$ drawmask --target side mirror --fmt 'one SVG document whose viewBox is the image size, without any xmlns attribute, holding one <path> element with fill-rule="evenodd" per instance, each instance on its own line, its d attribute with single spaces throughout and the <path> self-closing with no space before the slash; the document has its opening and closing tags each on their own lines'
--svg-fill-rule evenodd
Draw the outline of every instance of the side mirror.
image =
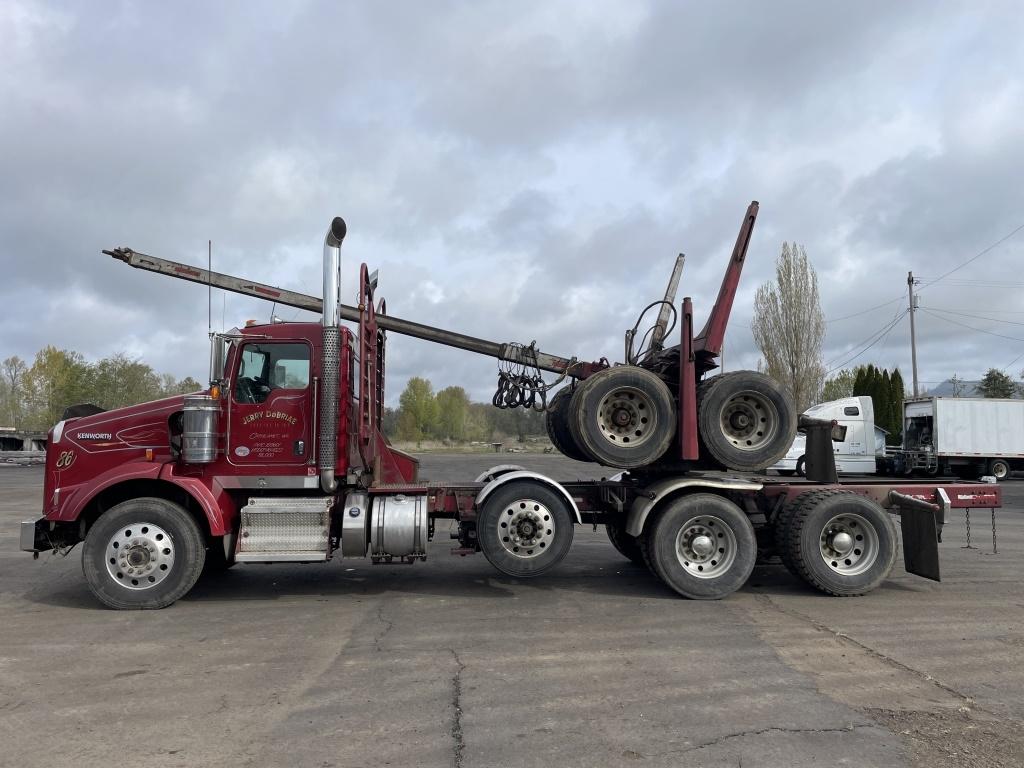
<svg viewBox="0 0 1024 768">
<path fill-rule="evenodd" d="M 224 370 L 226 359 L 227 341 L 224 337 L 217 334 L 211 334 L 210 371 L 209 380 L 211 383 L 223 381 L 224 377 Z"/>
</svg>

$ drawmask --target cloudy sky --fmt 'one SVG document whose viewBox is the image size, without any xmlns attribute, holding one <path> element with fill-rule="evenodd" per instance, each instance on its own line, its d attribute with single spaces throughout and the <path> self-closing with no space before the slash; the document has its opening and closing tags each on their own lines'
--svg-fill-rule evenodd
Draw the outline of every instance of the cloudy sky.
<svg viewBox="0 0 1024 768">
<path fill-rule="evenodd" d="M 377 268 L 391 314 L 501 341 L 532 341 L 555 354 L 622 360 L 622 334 L 645 304 L 659 297 L 678 251 L 689 256 L 680 294 L 693 295 L 699 325 L 710 307 L 746 205 L 755 198 L 762 206 L 727 340 L 726 368 L 755 367 L 758 357 L 749 326 L 756 286 L 771 278 L 782 240 L 802 242 L 819 274 L 827 328 L 825 363 L 899 365 L 910 380 L 906 272 L 923 277 L 918 325 L 920 379 L 976 378 L 993 366 L 1017 375 L 1024 366 L 1024 240 L 1024 162 L 1024 20 L 1018 3 L 671 3 L 667 2 L 67 3 L 0 1 L 0 356 L 30 357 L 46 343 L 80 351 L 92 360 L 122 350 L 174 375 L 206 378 L 207 290 L 133 270 L 99 253 L 115 245 L 202 265 L 212 238 L 215 269 L 314 294 L 319 291 L 322 234 L 338 213 L 350 224 L 342 264 L 350 294 L 362 260 Z M 391 402 L 411 375 L 425 375 L 438 387 L 461 383 L 478 399 L 488 399 L 495 382 L 495 361 L 392 335 L 388 364 Z M 270 305 L 241 297 L 214 295 L 214 326 L 270 316 Z"/>
</svg>

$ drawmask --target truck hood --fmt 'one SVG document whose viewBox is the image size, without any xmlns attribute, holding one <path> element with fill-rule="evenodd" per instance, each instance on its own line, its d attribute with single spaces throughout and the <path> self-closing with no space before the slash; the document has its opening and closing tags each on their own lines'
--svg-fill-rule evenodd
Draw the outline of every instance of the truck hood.
<svg viewBox="0 0 1024 768">
<path fill-rule="evenodd" d="M 50 445 L 74 446 L 88 453 L 92 453 L 129 448 L 158 448 L 168 445 L 168 419 L 172 414 L 183 409 L 184 394 L 170 397 L 81 417 L 68 419 L 60 422 L 51 430 Z"/>
</svg>

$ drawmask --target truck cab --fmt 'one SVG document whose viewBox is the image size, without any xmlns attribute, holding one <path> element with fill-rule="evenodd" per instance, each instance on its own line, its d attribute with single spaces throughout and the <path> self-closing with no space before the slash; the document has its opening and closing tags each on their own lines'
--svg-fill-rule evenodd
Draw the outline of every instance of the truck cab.
<svg viewBox="0 0 1024 768">
<path fill-rule="evenodd" d="M 837 473 L 872 474 L 876 472 L 876 457 L 885 454 L 885 431 L 874 425 L 873 402 L 869 396 L 858 396 L 825 402 L 809 408 L 804 414 L 809 417 L 834 422 L 846 427 L 846 435 L 843 441 L 833 443 Z M 806 447 L 806 436 L 798 433 L 787 455 L 770 468 L 785 476 L 804 475 Z"/>
</svg>

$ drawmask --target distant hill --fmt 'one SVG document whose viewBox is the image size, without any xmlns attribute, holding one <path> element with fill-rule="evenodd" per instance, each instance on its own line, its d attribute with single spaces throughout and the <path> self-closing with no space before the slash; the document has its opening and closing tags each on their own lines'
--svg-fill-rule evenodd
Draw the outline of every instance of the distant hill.
<svg viewBox="0 0 1024 768">
<path fill-rule="evenodd" d="M 954 387 L 952 381 L 947 379 L 927 392 L 928 395 L 933 396 L 951 397 L 954 396 Z M 983 396 L 977 390 L 977 386 L 981 381 L 968 381 L 960 380 L 958 383 L 961 389 L 959 393 L 959 397 L 979 397 Z"/>
<path fill-rule="evenodd" d="M 955 395 L 952 381 L 948 379 L 925 393 L 929 396 L 951 397 Z M 962 380 L 958 382 L 961 389 L 958 397 L 984 397 L 977 389 L 978 381 L 968 381 Z M 1021 398 L 1020 389 L 1015 397 L 1017 399 Z"/>
</svg>

